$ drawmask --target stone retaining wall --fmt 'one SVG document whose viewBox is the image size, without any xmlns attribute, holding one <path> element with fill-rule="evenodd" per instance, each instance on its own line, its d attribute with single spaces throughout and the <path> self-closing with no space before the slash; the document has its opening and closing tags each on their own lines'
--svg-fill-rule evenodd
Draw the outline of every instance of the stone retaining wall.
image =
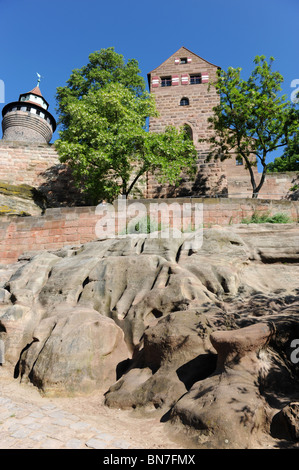
<svg viewBox="0 0 299 470">
<path fill-rule="evenodd" d="M 46 209 L 44 216 L 28 217 L 1 217 L 0 222 L 0 264 L 7 264 L 15 262 L 19 256 L 26 252 L 32 252 L 42 250 L 55 250 L 69 245 L 73 246 L 98 239 L 96 231 L 96 224 L 101 220 L 101 215 L 96 212 L 96 207 L 79 207 L 71 208 L 60 208 Z M 203 204 L 203 222 L 205 228 L 216 224 L 224 226 L 235 223 L 240 223 L 243 218 L 251 216 L 254 212 L 275 214 L 283 212 L 297 222 L 299 215 L 299 202 L 293 201 L 258 200 L 229 198 L 212 198 L 208 199 L 198 198 L 177 198 L 175 199 L 129 200 L 128 205 L 142 203 L 149 210 L 154 203 L 155 210 L 159 209 L 158 204 L 167 204 L 170 208 L 170 204 L 191 204 L 192 209 L 196 204 Z M 125 224 L 124 217 L 116 217 L 116 222 L 121 221 Z M 105 220 L 113 224 L 113 220 L 110 216 Z M 174 215 L 169 218 L 174 222 Z"/>
</svg>

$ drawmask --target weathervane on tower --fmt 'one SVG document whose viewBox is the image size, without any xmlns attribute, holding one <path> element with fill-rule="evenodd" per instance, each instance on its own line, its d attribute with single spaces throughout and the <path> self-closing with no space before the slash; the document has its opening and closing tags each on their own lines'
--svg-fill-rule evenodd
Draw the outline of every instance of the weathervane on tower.
<svg viewBox="0 0 299 470">
<path fill-rule="evenodd" d="M 39 84 L 41 80 L 41 78 L 44 78 L 38 73 L 37 72 L 38 82 L 37 80 L 37 85 L 39 88 Z"/>
</svg>

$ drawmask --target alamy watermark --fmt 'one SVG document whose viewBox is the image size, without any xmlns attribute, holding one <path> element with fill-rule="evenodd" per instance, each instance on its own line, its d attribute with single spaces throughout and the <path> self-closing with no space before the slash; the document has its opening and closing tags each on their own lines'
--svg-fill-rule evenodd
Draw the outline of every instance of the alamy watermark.
<svg viewBox="0 0 299 470">
<path fill-rule="evenodd" d="M 292 103 L 296 103 L 295 104 L 299 103 L 299 79 L 293 79 L 291 83 L 291 88 L 295 88 L 296 89 L 292 91 L 291 95 L 291 99 Z"/>
<path fill-rule="evenodd" d="M 184 248 L 189 249 L 200 249 L 202 245 L 203 235 L 203 203 L 184 203 L 174 202 L 169 204 L 164 202 L 144 204 L 141 202 L 128 202 L 125 197 L 119 197 L 112 204 L 103 202 L 97 206 L 95 211 L 96 215 L 100 217 L 96 225 L 95 230 L 97 238 L 124 238 L 129 236 L 132 238 L 144 235 L 148 238 L 169 238 L 180 239 L 185 243 Z"/>
<path fill-rule="evenodd" d="M 4 342 L 1 338 L 0 341 L 0 365 L 3 365 L 5 362 L 5 347 Z"/>
<path fill-rule="evenodd" d="M 297 364 L 299 361 L 299 339 L 293 339 L 290 345 L 291 348 L 294 348 L 290 356 L 290 359 L 292 363 Z"/>
<path fill-rule="evenodd" d="M 0 103 L 5 103 L 5 86 L 4 81 L 0 79 Z"/>
</svg>

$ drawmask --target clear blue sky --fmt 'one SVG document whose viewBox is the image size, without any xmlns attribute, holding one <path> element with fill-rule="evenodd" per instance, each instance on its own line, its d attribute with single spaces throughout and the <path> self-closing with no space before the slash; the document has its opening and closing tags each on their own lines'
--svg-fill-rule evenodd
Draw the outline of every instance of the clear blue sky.
<svg viewBox="0 0 299 470">
<path fill-rule="evenodd" d="M 225 69 L 229 66 L 242 67 L 245 79 L 253 68 L 253 59 L 257 55 L 275 56 L 274 68 L 284 76 L 283 92 L 289 97 L 292 91 L 291 81 L 299 78 L 299 0 L 172 0 L 164 1 L 150 0 L 146 1 L 140 0 L 46 0 L 0 0 L 1 55 L 0 66 L 0 78 L 5 84 L 5 103 L 0 105 L 0 111 L 4 104 L 17 99 L 21 93 L 31 90 L 37 83 L 36 71 L 43 76 L 40 86 L 42 93 L 50 105 L 49 110 L 57 119 L 55 98 L 56 88 L 64 85 L 72 70 L 85 65 L 91 52 L 112 46 L 127 59 L 134 58 L 138 60 L 142 76 L 146 79 L 148 73 L 180 48 L 184 46 L 209 61 Z M 59 137 L 57 131 L 52 141 Z"/>
</svg>

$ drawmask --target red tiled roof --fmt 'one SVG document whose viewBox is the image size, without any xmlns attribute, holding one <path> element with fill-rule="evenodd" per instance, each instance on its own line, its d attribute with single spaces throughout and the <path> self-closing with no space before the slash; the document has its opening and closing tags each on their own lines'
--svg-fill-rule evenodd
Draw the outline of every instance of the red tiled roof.
<svg viewBox="0 0 299 470">
<path fill-rule="evenodd" d="M 36 87 L 32 89 L 29 93 L 31 93 L 42 97 L 42 94 L 39 87 L 37 85 Z"/>
</svg>

